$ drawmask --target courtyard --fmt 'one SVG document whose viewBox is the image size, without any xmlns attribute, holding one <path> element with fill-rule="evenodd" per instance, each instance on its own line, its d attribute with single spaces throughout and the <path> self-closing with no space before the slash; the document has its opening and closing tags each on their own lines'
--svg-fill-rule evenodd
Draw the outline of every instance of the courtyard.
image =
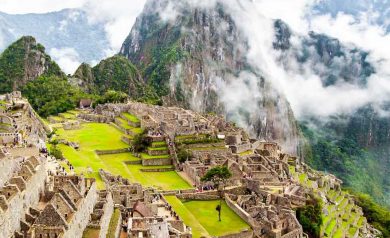
<svg viewBox="0 0 390 238">
<path fill-rule="evenodd" d="M 246 229 L 250 229 L 250 226 L 228 207 L 224 201 L 222 203 L 221 222 L 218 221 L 218 213 L 215 208 L 219 204 L 219 200 L 203 201 L 181 201 L 175 196 L 166 196 L 165 198 L 185 223 L 191 227 L 194 237 L 199 237 L 203 236 L 207 237 L 214 236 L 220 236 L 237 233 Z"/>
</svg>

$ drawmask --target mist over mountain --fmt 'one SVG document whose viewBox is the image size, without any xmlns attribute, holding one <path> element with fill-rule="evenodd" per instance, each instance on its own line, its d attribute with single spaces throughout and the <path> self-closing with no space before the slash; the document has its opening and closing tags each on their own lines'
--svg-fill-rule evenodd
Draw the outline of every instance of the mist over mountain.
<svg viewBox="0 0 390 238">
<path fill-rule="evenodd" d="M 69 72 L 69 70 L 73 71 L 81 62 L 95 63 L 106 56 L 110 49 L 110 45 L 104 30 L 104 24 L 89 23 L 87 15 L 83 10 L 71 9 L 60 10 L 62 11 L 40 14 L 8 14 L 0 12 L 0 51 L 2 51 L 10 44 L 22 36 L 27 35 L 33 36 L 42 44 L 47 48 L 47 51 L 61 66 L 66 67 L 65 71 Z"/>
<path fill-rule="evenodd" d="M 263 16 L 264 10 L 255 2 L 242 0 L 238 6 L 236 1 L 210 1 L 206 3 L 187 1 L 175 4 L 171 1 L 148 1 L 143 11 L 123 45 L 120 53 L 136 64 L 143 73 L 144 80 L 155 87 L 167 105 L 178 105 L 202 112 L 217 112 L 238 123 L 258 138 L 279 141 L 288 150 L 298 152 L 314 167 L 338 174 L 348 186 L 369 193 L 384 203 L 388 203 L 389 182 L 385 177 L 389 167 L 390 143 L 387 105 L 389 101 L 388 81 L 386 68 L 389 58 L 384 54 L 379 54 L 378 48 L 362 47 L 358 44 L 310 30 L 306 32 L 298 31 L 286 21 Z M 296 120 L 302 124 L 303 136 L 299 131 Z M 313 17 L 314 24 L 322 27 L 317 18 Z M 309 148 L 300 140 L 306 137 Z"/>
<path fill-rule="evenodd" d="M 77 9 L 44 14 L 26 14 L 20 15 L 0 14 L 0 46 L 4 47 L 21 35 L 28 34 L 35 36 L 44 44 L 49 54 L 69 73 L 83 62 L 91 64 L 82 64 L 68 81 L 89 93 L 103 93 L 107 90 L 115 89 L 150 102 L 183 107 L 206 113 L 218 113 L 248 130 L 253 137 L 280 142 L 286 151 L 296 153 L 317 169 L 331 172 L 342 178 L 347 187 L 370 194 L 383 204 L 390 204 L 390 182 L 386 175 L 390 167 L 390 130 L 389 115 L 390 93 L 389 8 L 388 1 L 311 1 L 307 0 L 293 1 L 276 0 L 272 1 L 227 0 L 197 1 L 149 0 L 134 24 L 127 20 L 125 4 L 121 10 L 120 24 L 110 24 L 105 21 L 90 21 L 90 13 Z M 121 47 L 113 47 L 112 40 L 107 34 L 113 25 L 116 30 L 111 36 L 128 35 Z M 121 55 L 106 59 L 113 51 Z M 108 19 L 115 19 L 115 12 L 111 10 Z M 121 37 L 115 37 L 116 41 L 122 41 Z M 92 66 L 102 59 L 100 65 Z"/>
</svg>

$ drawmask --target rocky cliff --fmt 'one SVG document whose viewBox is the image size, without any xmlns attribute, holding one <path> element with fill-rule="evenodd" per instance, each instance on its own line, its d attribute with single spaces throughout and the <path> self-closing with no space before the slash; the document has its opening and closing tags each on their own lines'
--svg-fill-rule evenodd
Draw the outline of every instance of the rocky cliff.
<svg viewBox="0 0 390 238">
<path fill-rule="evenodd" d="M 252 136 L 277 141 L 282 144 L 287 151 L 300 153 L 317 169 L 329 171 L 338 175 L 350 186 L 359 191 L 369 193 L 382 202 L 388 203 L 389 193 L 389 182 L 383 176 L 390 167 L 388 150 L 390 146 L 388 138 L 389 120 L 384 118 L 372 109 L 372 105 L 366 105 L 348 114 L 342 113 L 333 115 L 324 121 L 323 118 L 313 117 L 310 111 L 304 112 L 301 118 L 307 144 L 300 142 L 300 131 L 289 104 L 270 77 L 265 76 L 267 65 L 260 65 L 256 69 L 251 65 L 247 57 L 251 50 L 249 42 L 243 33 L 242 24 L 237 24 L 221 0 L 202 8 L 202 4 L 193 4 L 189 1 L 174 3 L 168 0 L 162 1 L 149 0 L 123 45 L 120 54 L 125 56 L 139 68 L 145 82 L 152 86 L 163 99 L 164 105 L 176 105 L 202 112 L 214 112 L 225 115 L 228 119 L 234 121 L 251 132 Z M 288 23 L 275 19 L 273 47 L 277 55 L 276 63 L 284 71 L 304 74 L 308 71 L 320 79 L 324 88 L 340 85 L 350 85 L 360 88 L 367 88 L 367 79 L 376 72 L 368 60 L 370 54 L 350 45 L 344 45 L 337 39 L 310 31 L 307 35 L 298 35 L 290 30 Z"/>
<path fill-rule="evenodd" d="M 225 11 L 223 4 L 216 4 L 213 8 L 191 7 L 184 2 L 177 5 L 178 13 L 167 16 L 159 10 L 169 8 L 173 3 L 169 1 L 148 1 L 143 12 L 138 18 L 128 37 L 123 44 L 120 53 L 136 64 L 142 73 L 145 81 L 156 89 L 158 94 L 162 97 L 165 105 L 176 105 L 192 109 L 201 112 L 213 112 L 225 115 L 227 119 L 232 120 L 249 130 L 254 137 L 277 141 L 283 144 L 284 148 L 291 152 L 297 152 L 299 141 L 299 130 L 292 111 L 287 101 L 268 80 L 254 70 L 248 63 L 246 58 L 249 48 L 247 41 L 231 16 Z"/>
<path fill-rule="evenodd" d="M 11 92 L 15 90 L 19 90 L 28 82 L 33 80 L 42 75 L 50 75 L 65 76 L 57 64 L 51 60 L 50 56 L 45 53 L 45 48 L 32 37 L 27 36 L 21 38 L 9 46 L 0 56 L 0 93 L 4 93 Z"/>
</svg>

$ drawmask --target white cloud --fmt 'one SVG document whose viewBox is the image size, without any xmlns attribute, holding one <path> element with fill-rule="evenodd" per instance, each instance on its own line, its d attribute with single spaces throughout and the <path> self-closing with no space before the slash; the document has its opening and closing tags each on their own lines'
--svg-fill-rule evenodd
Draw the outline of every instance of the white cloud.
<svg viewBox="0 0 390 238">
<path fill-rule="evenodd" d="M 56 0 L 1 0 L 0 11 L 12 14 L 35 13 L 44 13 L 48 12 L 57 11 L 67 8 L 79 8 L 84 5 L 84 0 L 68 0 L 64 1 Z"/>
<path fill-rule="evenodd" d="M 296 0 L 292 1 L 280 0 L 220 0 L 206 1 L 186 0 L 192 5 L 204 7 L 211 7 L 218 1 L 223 2 L 228 8 L 238 26 L 247 37 L 250 48 L 248 58 L 250 62 L 256 69 L 276 86 L 288 99 L 295 113 L 300 117 L 307 115 L 327 116 L 339 112 L 349 112 L 366 103 L 380 103 L 385 100 L 390 100 L 390 48 L 388 44 L 390 37 L 386 30 L 375 24 L 378 15 L 371 10 L 361 14 L 353 16 L 340 13 L 334 18 L 329 15 L 321 15 L 311 12 L 311 7 L 319 0 Z M 312 62 L 302 66 L 296 62 L 292 55 L 288 60 L 288 67 L 284 68 L 278 60 L 278 55 L 271 46 L 274 38 L 273 32 L 272 19 L 281 19 L 287 23 L 295 33 L 305 35 L 310 30 L 337 38 L 344 44 L 351 47 L 355 45 L 371 53 L 368 59 L 376 68 L 376 73 L 369 78 L 366 87 L 360 87 L 344 84 L 327 87 L 323 86 L 319 77 L 312 69 L 320 70 L 322 66 Z M 104 25 L 111 46 L 106 50 L 107 56 L 112 55 L 119 51 L 122 43 L 129 33 L 136 18 L 141 12 L 147 0 L 70 0 L 64 1 L 42 0 L 1 0 L 0 11 L 12 13 L 41 12 L 47 12 L 64 8 L 81 8 L 87 12 L 90 22 Z M 51 54 L 67 72 L 73 73 L 78 64 L 77 52 L 69 48 L 49 50 Z M 169 20 L 176 14 L 175 6 L 171 4 L 166 8 L 163 17 Z M 297 38 L 293 38 L 293 46 L 298 47 Z M 178 1 L 178 7 L 184 3 Z M 223 94 L 226 100 L 228 100 L 227 94 Z M 72 24 L 68 21 L 63 24 Z M 230 87 L 226 87 L 227 93 Z"/>
<path fill-rule="evenodd" d="M 147 0 L 114 0 L 116 1 L 108 0 L 87 0 L 83 7 L 83 9 L 88 13 L 89 19 L 92 23 L 100 23 L 105 25 L 107 36 L 110 42 L 111 48 L 108 52 L 113 52 L 118 53 L 123 42 L 129 33 L 135 21 L 137 16 L 141 13 L 146 1 Z"/>
<path fill-rule="evenodd" d="M 61 10 L 67 8 L 76 8 L 84 10 L 86 12 L 91 23 L 103 24 L 110 44 L 110 49 L 107 49 L 107 56 L 110 56 L 118 52 L 123 42 L 130 31 L 134 23 L 136 18 L 141 12 L 146 1 L 147 0 L 68 0 L 64 1 L 52 0 L 1 0 L 0 11 L 1 11 L 13 14 L 32 13 L 44 13 Z M 74 19 L 75 16 L 71 15 L 67 19 L 63 21 L 59 30 L 63 29 L 67 24 L 71 24 L 70 20 Z"/>
<path fill-rule="evenodd" d="M 81 63 L 79 57 L 79 56 L 75 49 L 71 48 L 51 48 L 49 52 L 50 56 L 56 61 L 64 72 L 68 74 L 73 74 L 77 68 Z"/>
</svg>

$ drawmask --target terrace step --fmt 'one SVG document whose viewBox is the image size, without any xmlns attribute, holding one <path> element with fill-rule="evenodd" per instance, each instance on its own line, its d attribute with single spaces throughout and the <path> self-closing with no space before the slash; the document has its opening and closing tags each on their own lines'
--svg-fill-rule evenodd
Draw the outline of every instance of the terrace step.
<svg viewBox="0 0 390 238">
<path fill-rule="evenodd" d="M 141 127 L 141 123 L 139 119 L 135 116 L 129 113 L 121 113 L 120 117 L 126 121 L 127 121 L 128 125 L 129 125 L 133 127 Z"/>
</svg>

